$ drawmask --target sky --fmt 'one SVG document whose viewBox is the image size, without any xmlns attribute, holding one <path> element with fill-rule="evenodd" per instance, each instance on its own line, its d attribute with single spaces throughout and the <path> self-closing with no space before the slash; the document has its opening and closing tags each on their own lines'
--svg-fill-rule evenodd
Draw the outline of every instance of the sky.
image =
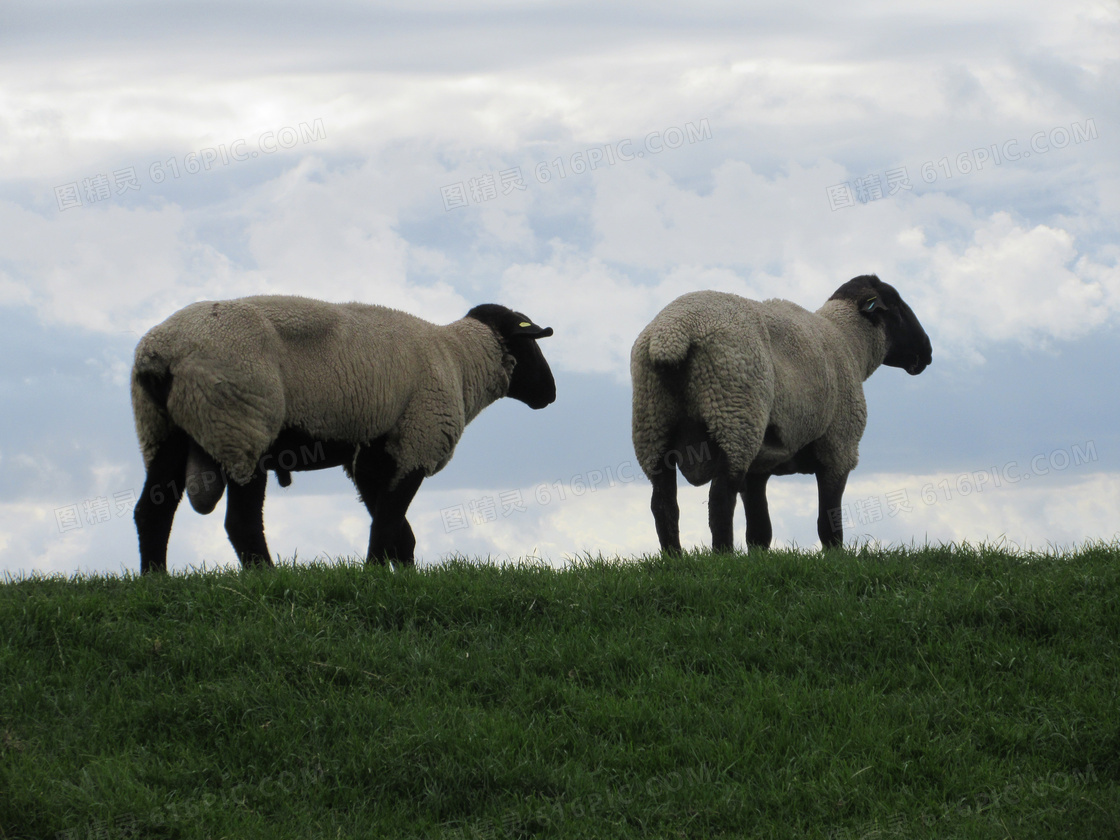
<svg viewBox="0 0 1120 840">
<path fill-rule="evenodd" d="M 40 0 L 0 6 L 0 573 L 136 573 L 139 561 L 131 509 L 145 479 L 128 400 L 132 354 L 140 336 L 186 303 L 274 292 L 389 305 L 446 324 L 481 302 L 505 303 L 556 332 L 540 344 L 557 378 L 558 400 L 542 412 L 502 399 L 470 423 L 449 466 L 424 482 L 409 512 L 421 567 L 455 556 L 562 563 L 590 555 L 633 557 L 657 551 L 647 481 L 636 466 L 630 435 L 629 349 L 640 330 L 675 296 L 701 288 L 790 300 L 814 311 L 848 278 L 873 272 L 900 290 L 932 338 L 934 363 L 919 377 L 883 367 L 865 383 L 869 420 L 842 510 L 848 544 L 916 545 L 967 542 L 1043 551 L 1120 538 L 1120 337 L 1120 5 L 1094 2 L 862 2 L 830 7 L 794 2 L 560 4 L 499 0 L 452 11 L 437 3 L 143 3 Z M 297 561 L 362 555 L 370 521 L 346 475 L 336 470 L 297 474 L 289 489 L 270 481 L 265 517 L 271 551 Z M 170 570 L 235 565 L 218 512 L 205 518 L 182 505 L 170 538 Z M 813 477 L 774 478 L 768 485 L 776 545 L 818 548 Z M 683 543 L 708 544 L 706 489 L 681 486 Z"/>
</svg>

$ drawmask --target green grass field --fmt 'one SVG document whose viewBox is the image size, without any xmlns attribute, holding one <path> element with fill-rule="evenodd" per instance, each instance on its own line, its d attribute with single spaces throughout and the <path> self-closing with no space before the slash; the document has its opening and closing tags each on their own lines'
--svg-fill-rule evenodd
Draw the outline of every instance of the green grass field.
<svg viewBox="0 0 1120 840">
<path fill-rule="evenodd" d="M 564 570 L 455 563 L 425 571 L 399 573 L 347 563 L 144 578 L 24 579 L 0 584 L 0 838 L 484 838 L 1078 838 L 1120 838 L 1120 546 L 1102 544 L 1059 556 L 1014 556 L 987 548 L 692 555 L 622 563 L 590 560 Z"/>
</svg>

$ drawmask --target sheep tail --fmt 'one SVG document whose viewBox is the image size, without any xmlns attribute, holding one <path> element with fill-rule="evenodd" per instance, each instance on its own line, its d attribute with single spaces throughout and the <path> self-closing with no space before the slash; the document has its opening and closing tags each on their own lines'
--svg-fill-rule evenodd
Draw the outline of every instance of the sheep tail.
<svg viewBox="0 0 1120 840">
<path fill-rule="evenodd" d="M 669 316 L 658 320 L 657 328 L 650 334 L 647 347 L 648 357 L 652 363 L 662 365 L 678 365 L 684 362 L 687 358 L 693 342 L 692 336 L 680 319 Z"/>
<path fill-rule="evenodd" d="M 143 391 L 161 410 L 166 411 L 168 399 L 172 384 L 172 376 L 169 364 L 165 358 L 155 352 L 137 353 L 134 369 L 134 378 Z"/>
</svg>

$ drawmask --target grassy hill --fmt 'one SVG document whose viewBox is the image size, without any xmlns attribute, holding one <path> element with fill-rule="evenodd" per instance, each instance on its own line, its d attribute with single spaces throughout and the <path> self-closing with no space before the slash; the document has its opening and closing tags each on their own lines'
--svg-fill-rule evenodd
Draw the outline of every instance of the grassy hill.
<svg viewBox="0 0 1120 840">
<path fill-rule="evenodd" d="M 690 556 L 628 563 L 590 560 L 564 570 L 455 563 L 428 571 L 400 573 L 350 564 L 284 566 L 272 571 L 131 578 L 24 579 L 0 584 L 0 838 L 495 838 L 1082 838 L 1120 838 L 1120 548 L 1113 543 L 1059 556 L 1013 556 L 986 548 Z"/>
</svg>

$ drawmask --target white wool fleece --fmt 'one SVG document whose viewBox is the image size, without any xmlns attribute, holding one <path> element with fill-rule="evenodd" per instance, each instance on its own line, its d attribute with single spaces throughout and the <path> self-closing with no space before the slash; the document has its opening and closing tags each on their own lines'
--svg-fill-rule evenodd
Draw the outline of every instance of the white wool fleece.
<svg viewBox="0 0 1120 840">
<path fill-rule="evenodd" d="M 859 313 L 853 300 L 829 300 L 815 314 L 787 300 L 775 299 L 759 302 L 722 292 L 704 291 L 687 294 L 668 304 L 641 333 L 632 348 L 631 369 L 633 384 L 633 442 L 642 470 L 650 476 L 660 469 L 666 452 L 683 447 L 672 437 L 683 421 L 701 421 L 727 458 L 731 475 L 773 469 L 811 443 L 823 468 L 845 474 L 857 465 L 859 442 L 866 424 L 866 406 L 861 383 L 882 363 L 886 353 L 886 334 Z M 687 464 L 680 469 L 692 480 Z"/>
<path fill-rule="evenodd" d="M 364 444 L 385 435 L 387 451 L 397 463 L 396 479 L 418 468 L 430 476 L 446 466 L 466 425 L 486 406 L 507 393 L 513 362 L 490 327 L 471 317 L 441 327 L 399 310 L 359 303 L 335 304 L 296 296 L 258 296 L 225 301 L 202 301 L 182 309 L 145 334 L 136 350 L 131 391 L 137 428 L 146 468 L 174 425 L 182 428 L 240 484 L 248 481 L 265 451 L 284 427 L 298 427 L 316 439 Z M 164 413 L 137 381 L 138 374 L 172 375 Z"/>
</svg>

